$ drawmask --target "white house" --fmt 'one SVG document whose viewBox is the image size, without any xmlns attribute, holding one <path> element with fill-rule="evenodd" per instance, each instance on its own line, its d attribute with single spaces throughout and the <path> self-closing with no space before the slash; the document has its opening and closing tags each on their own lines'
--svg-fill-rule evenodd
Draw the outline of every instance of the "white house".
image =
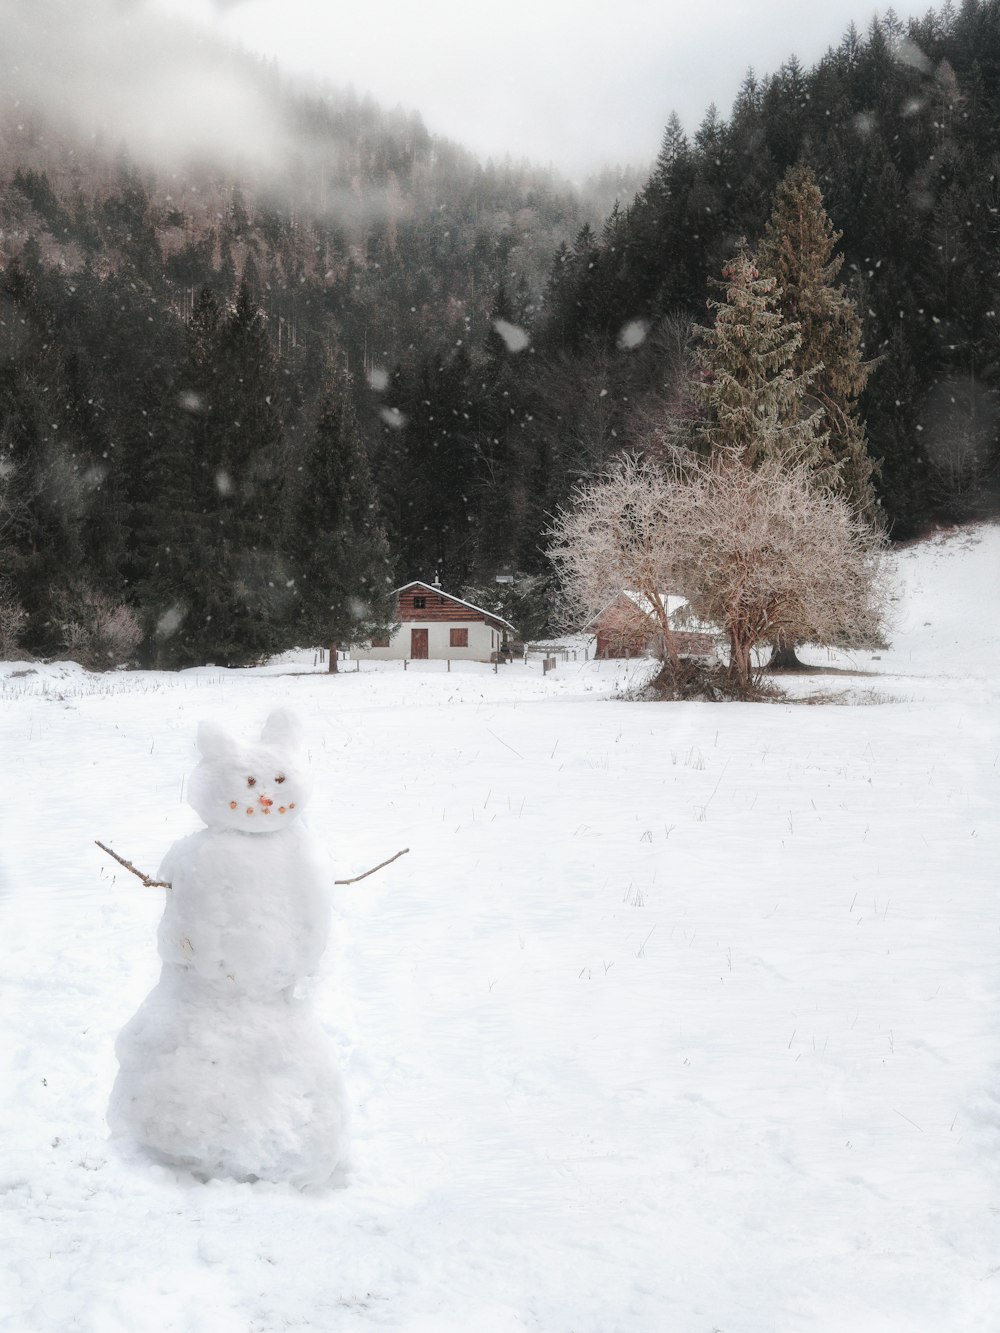
<svg viewBox="0 0 1000 1333">
<path fill-rule="evenodd" d="M 418 659 L 490 661 L 517 636 L 514 626 L 503 618 L 443 591 L 439 586 L 413 581 L 396 590 L 398 605 L 396 617 L 397 627 L 390 637 L 351 647 L 351 657 L 364 660 Z"/>
</svg>

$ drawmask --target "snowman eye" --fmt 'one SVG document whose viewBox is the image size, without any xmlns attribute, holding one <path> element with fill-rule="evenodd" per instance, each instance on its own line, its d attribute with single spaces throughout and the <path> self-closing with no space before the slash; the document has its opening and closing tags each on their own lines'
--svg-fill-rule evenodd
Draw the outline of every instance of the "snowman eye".
<svg viewBox="0 0 1000 1333">
<path fill-rule="evenodd" d="M 256 777 L 248 777 L 247 782 L 248 787 L 254 787 L 256 784 Z"/>
<path fill-rule="evenodd" d="M 285 781 L 285 775 L 277 775 L 275 778 L 275 782 L 279 784 Z"/>
</svg>

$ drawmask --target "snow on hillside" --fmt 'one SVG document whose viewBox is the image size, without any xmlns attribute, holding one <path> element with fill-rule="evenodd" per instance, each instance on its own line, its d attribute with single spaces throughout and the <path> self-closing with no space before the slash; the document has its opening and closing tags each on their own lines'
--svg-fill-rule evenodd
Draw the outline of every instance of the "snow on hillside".
<svg viewBox="0 0 1000 1333">
<path fill-rule="evenodd" d="M 306 655 L 257 671 L 87 674 L 70 665 L 0 667 L 0 753 L 3 757 L 0 1193 L 0 1328 L 11 1333 L 254 1333 L 380 1329 L 422 1333 L 626 1333 L 997 1329 L 1000 1304 L 1000 818 L 1000 529 L 986 526 L 899 552 L 897 622 L 890 650 L 817 660 L 832 671 L 791 685 L 874 706 L 636 704 L 613 697 L 641 664 L 440 668 L 374 664 L 330 678 Z M 353 1109 L 354 1165 L 345 1189 L 307 1193 L 281 1186 L 198 1181 L 109 1144 L 103 1117 L 115 1069 L 113 1039 L 159 974 L 154 934 L 163 901 L 92 846 L 101 837 L 148 871 L 198 820 L 183 800 L 197 721 L 209 715 L 249 733 L 278 702 L 306 715 L 318 788 L 311 816 L 346 878 L 406 845 L 411 853 L 375 877 L 334 891 L 335 935 L 315 1001 L 336 1039 Z"/>
<path fill-rule="evenodd" d="M 947 532 L 894 553 L 889 562 L 897 594 L 892 606 L 889 649 L 847 654 L 807 649 L 800 655 L 811 663 L 898 677 L 892 692 L 915 697 L 929 697 L 914 681 L 927 677 L 948 677 L 959 686 L 957 697 L 988 696 L 998 677 L 996 665 L 1000 652 L 1000 525 L 979 525 Z"/>
</svg>

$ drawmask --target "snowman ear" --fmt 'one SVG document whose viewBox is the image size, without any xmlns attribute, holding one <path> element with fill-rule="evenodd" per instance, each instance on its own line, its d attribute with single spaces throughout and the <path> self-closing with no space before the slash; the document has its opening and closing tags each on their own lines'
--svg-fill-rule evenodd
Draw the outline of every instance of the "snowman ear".
<svg viewBox="0 0 1000 1333">
<path fill-rule="evenodd" d="M 299 715 L 291 709 L 283 708 L 272 711 L 266 721 L 261 734 L 261 740 L 266 744 L 282 748 L 301 749 L 305 740 L 303 723 Z"/>
<path fill-rule="evenodd" d="M 208 760 L 228 759 L 232 756 L 236 748 L 236 743 L 229 733 L 217 724 L 210 721 L 203 721 L 198 725 L 197 738 L 197 747 L 202 756 Z"/>
</svg>

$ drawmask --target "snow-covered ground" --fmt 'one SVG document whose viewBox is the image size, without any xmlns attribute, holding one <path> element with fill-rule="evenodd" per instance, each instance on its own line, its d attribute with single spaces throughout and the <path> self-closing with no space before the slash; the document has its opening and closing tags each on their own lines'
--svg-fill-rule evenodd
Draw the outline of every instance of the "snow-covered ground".
<svg viewBox="0 0 1000 1333">
<path fill-rule="evenodd" d="M 479 667 L 366 663 L 332 678 L 314 670 L 311 653 L 261 670 L 89 675 L 72 666 L 0 666 L 2 976 L 0 980 L 0 1328 L 11 1333 L 256 1333 L 382 1329 L 422 1333 L 782 1333 L 797 1330 L 969 1333 L 1000 1328 L 1000 527 L 943 536 L 898 554 L 899 594 L 892 649 L 828 661 L 838 672 L 786 682 L 797 694 L 824 692 L 828 705 L 626 704 L 613 695 L 642 664 Z M 334 892 L 335 934 L 315 1002 L 338 1043 L 353 1110 L 354 1165 L 346 1188 L 303 1193 L 286 1186 L 198 1181 L 110 1146 L 103 1116 L 115 1070 L 113 1039 L 158 976 L 155 933 L 164 891 L 145 888 L 92 845 L 99 837 L 151 872 L 172 841 L 199 825 L 183 798 L 199 718 L 213 717 L 249 734 L 276 704 L 292 704 L 306 716 L 318 786 L 311 817 L 347 878 L 407 845 L 411 853 L 377 875 Z"/>
</svg>

